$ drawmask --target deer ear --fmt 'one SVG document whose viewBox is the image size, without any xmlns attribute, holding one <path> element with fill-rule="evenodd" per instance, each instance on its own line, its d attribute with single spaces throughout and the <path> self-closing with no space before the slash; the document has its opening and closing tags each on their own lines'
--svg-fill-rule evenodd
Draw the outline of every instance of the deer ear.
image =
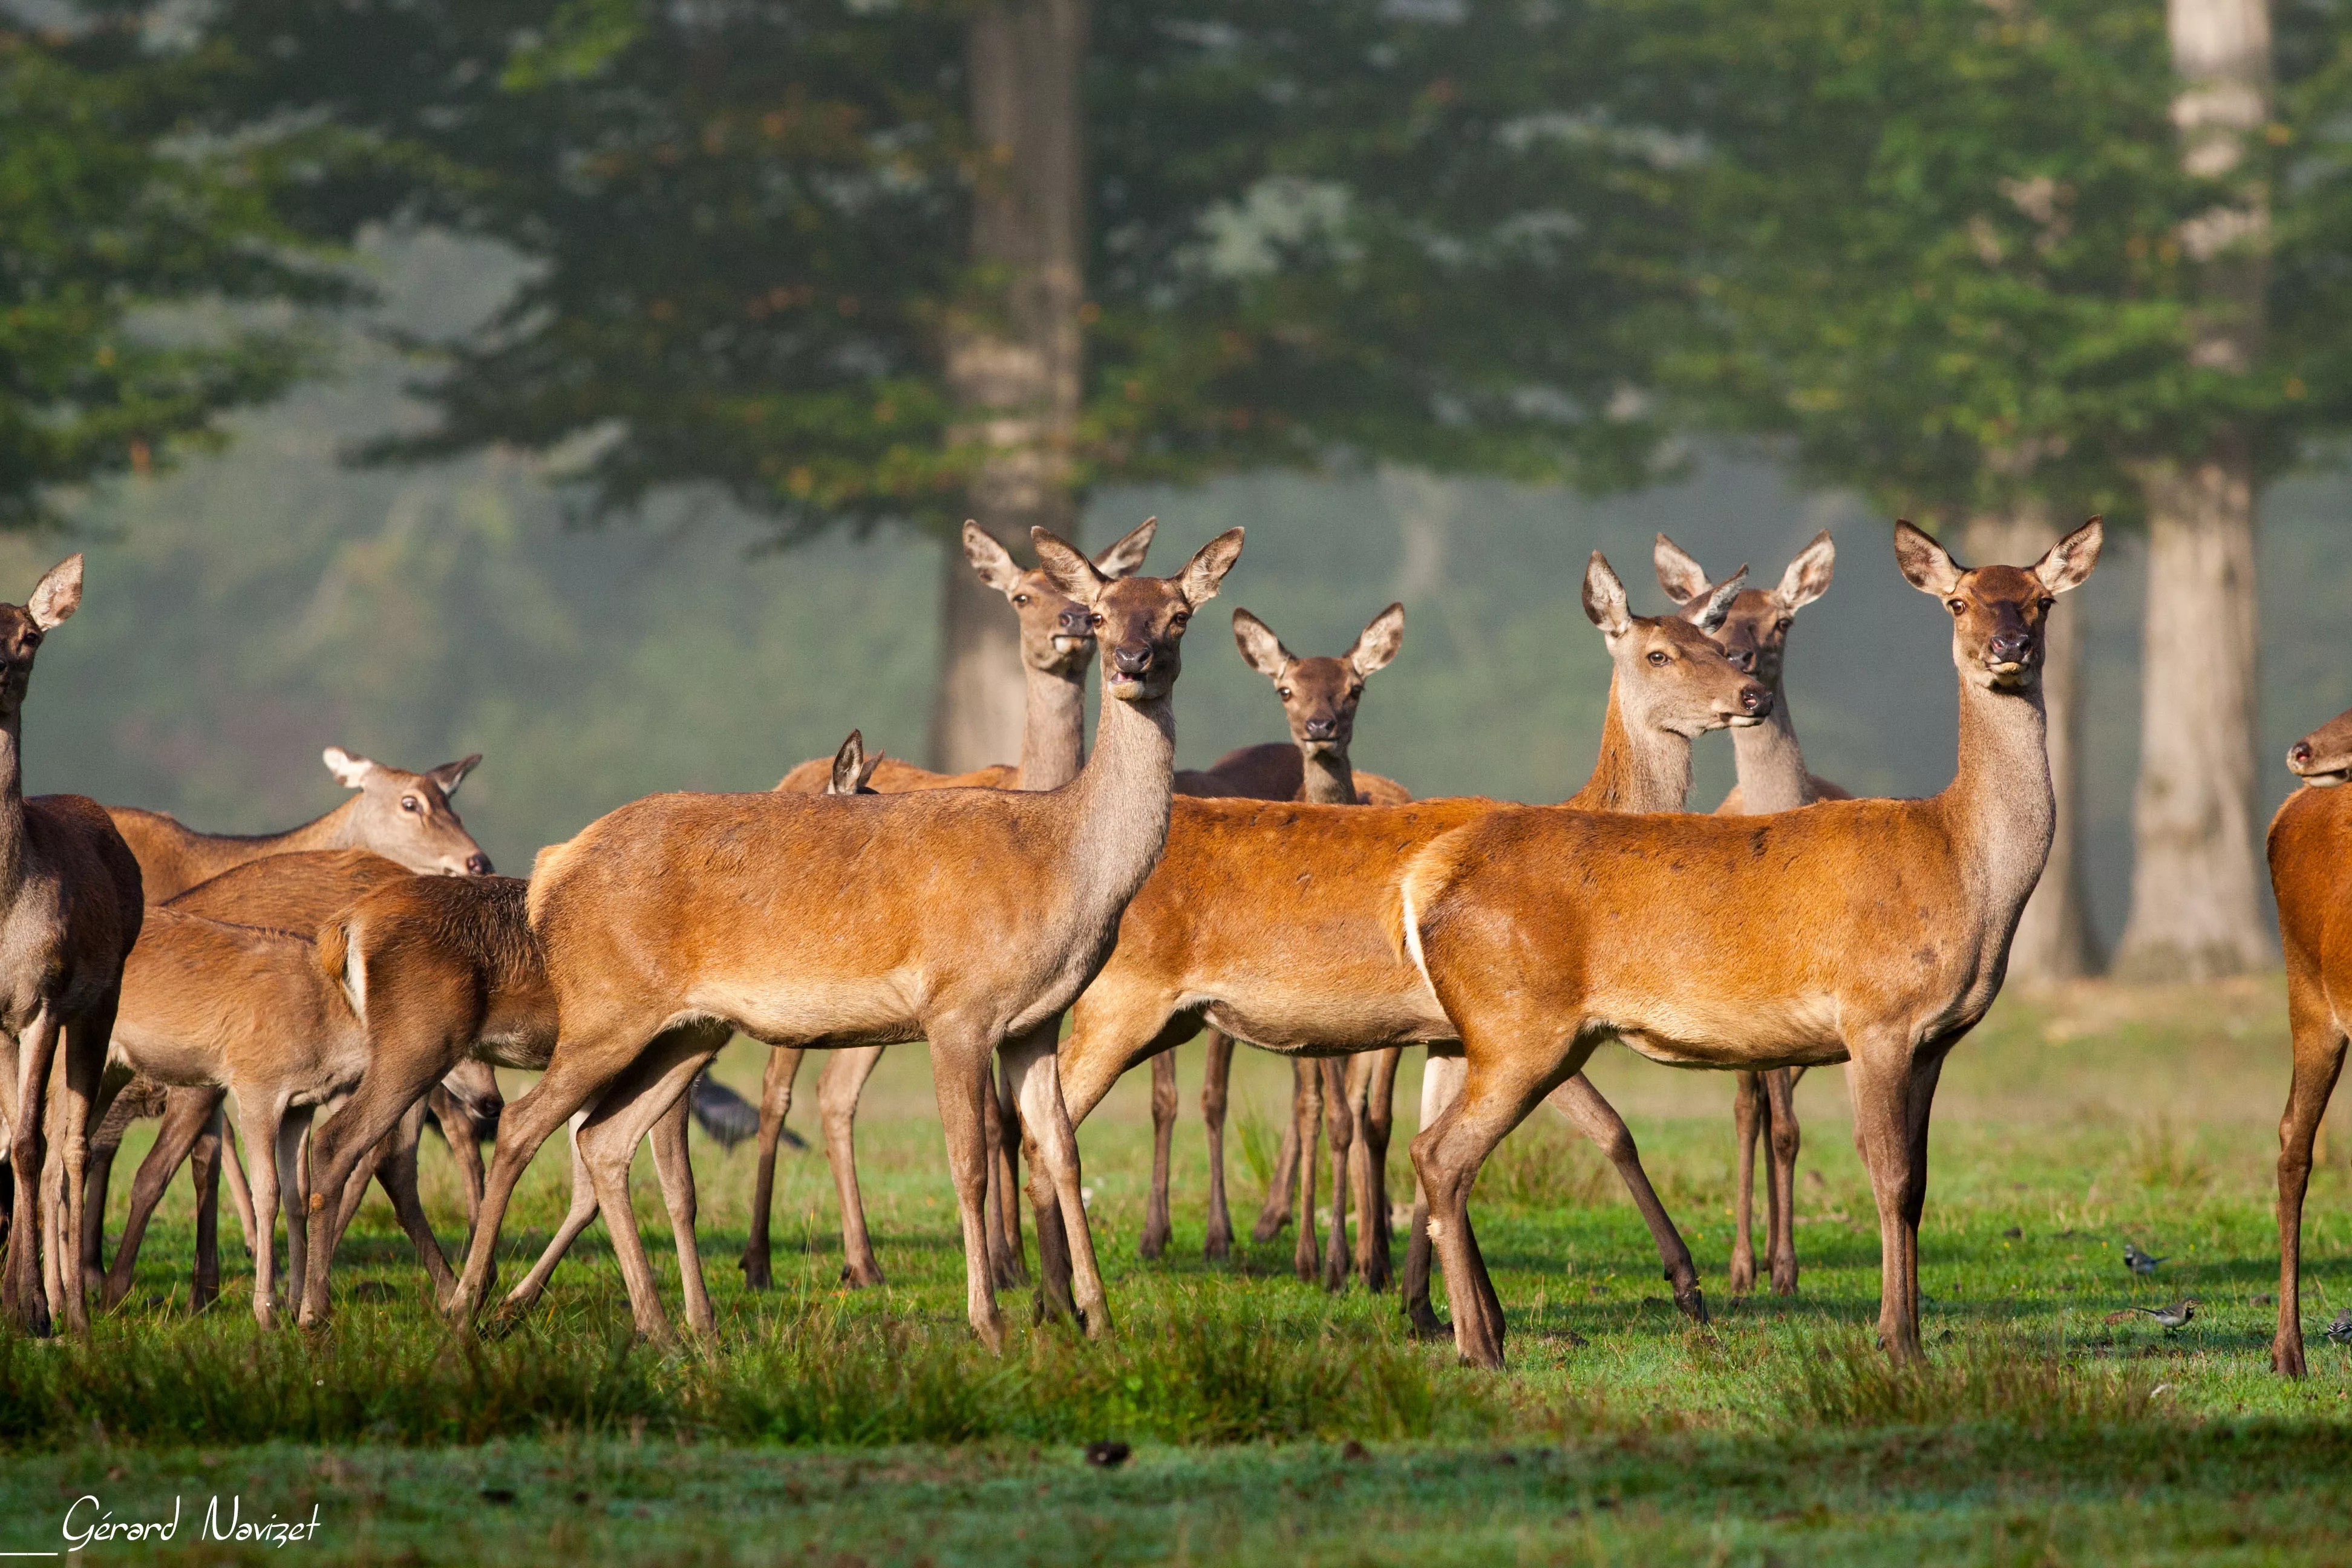
<svg viewBox="0 0 2352 1568">
<path fill-rule="evenodd" d="M 874 793 L 870 788 L 870 782 L 887 754 L 878 751 L 870 754 L 857 773 L 855 793 Z"/>
<path fill-rule="evenodd" d="M 1112 579 L 1100 573 L 1081 552 L 1041 527 L 1032 528 L 1033 545 L 1039 559 L 1040 567 L 1059 591 L 1081 604 L 1093 605 Z"/>
<path fill-rule="evenodd" d="M 1108 576 L 1117 578 L 1131 575 L 1140 568 L 1156 533 L 1157 517 L 1150 519 L 1093 557 L 1098 570 Z"/>
<path fill-rule="evenodd" d="M 1189 604 L 1197 606 L 1216 595 L 1222 581 L 1242 552 L 1244 531 L 1238 526 L 1221 533 L 1201 548 L 1177 576 L 1178 586 Z"/>
<path fill-rule="evenodd" d="M 26 607 L 37 626 L 46 632 L 68 618 L 79 606 L 83 586 L 84 557 L 78 552 L 57 564 L 45 574 L 27 600 Z"/>
<path fill-rule="evenodd" d="M 1793 613 L 1822 596 L 1829 589 L 1833 576 L 1835 547 L 1828 530 L 1820 531 L 1786 569 L 1776 594 L 1784 610 Z"/>
<path fill-rule="evenodd" d="M 838 749 L 831 769 L 830 779 L 826 793 L 835 795 L 851 795 L 856 793 L 865 762 L 861 731 L 853 730 Z"/>
<path fill-rule="evenodd" d="M 1694 620 L 1697 628 L 1711 636 L 1723 626 L 1734 603 L 1746 585 L 1747 564 L 1743 563 L 1733 574 L 1714 589 L 1704 606 Z"/>
<path fill-rule="evenodd" d="M 426 775 L 435 781 L 446 797 L 454 795 L 464 780 L 482 761 L 482 754 L 475 753 L 458 761 L 446 763 L 428 771 Z"/>
<path fill-rule="evenodd" d="M 372 760 L 351 753 L 338 746 L 328 746 L 321 754 L 324 763 L 339 783 L 348 789 L 361 789 L 377 765 Z"/>
<path fill-rule="evenodd" d="M 1897 520 L 1894 541 L 1899 568 L 1906 579 L 1920 591 L 1941 597 L 1951 593 L 1958 585 L 1963 570 L 1944 548 L 1931 537 L 1906 520 Z"/>
<path fill-rule="evenodd" d="M 1268 626 L 1244 608 L 1238 608 L 1234 612 L 1233 624 L 1236 643 L 1245 662 L 1270 680 L 1279 681 L 1283 669 L 1293 661 L 1293 657 Z"/>
<path fill-rule="evenodd" d="M 961 540 L 963 551 L 982 583 L 1009 597 L 1017 588 L 1023 572 L 1001 542 L 973 521 L 969 521 L 962 526 Z"/>
<path fill-rule="evenodd" d="M 1706 593 L 1709 585 L 1706 574 L 1698 563 L 1661 531 L 1654 536 L 1654 561 L 1661 588 L 1678 605 L 1685 605 Z"/>
<path fill-rule="evenodd" d="M 1387 666 L 1400 651 L 1404 629 L 1405 613 L 1402 604 L 1392 604 L 1370 622 L 1346 657 L 1360 677 L 1368 677 Z"/>
<path fill-rule="evenodd" d="M 2095 516 L 2053 546 L 2032 570 L 2046 590 L 2054 595 L 2075 589 L 2090 575 L 2103 549 L 2104 524 L 2102 517 Z"/>
<path fill-rule="evenodd" d="M 1616 637 L 1625 632 L 1631 625 L 1626 589 L 1600 551 L 1591 552 L 1582 587 L 1582 604 L 1589 619 L 1608 637 Z"/>
</svg>

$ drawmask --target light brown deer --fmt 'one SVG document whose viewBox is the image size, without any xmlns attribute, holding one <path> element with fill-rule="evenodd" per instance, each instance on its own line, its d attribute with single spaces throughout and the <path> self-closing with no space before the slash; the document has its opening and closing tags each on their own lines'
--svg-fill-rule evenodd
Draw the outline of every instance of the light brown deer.
<svg viewBox="0 0 2352 1568">
<path fill-rule="evenodd" d="M 1397 927 L 1401 879 L 1412 850 L 1505 806 L 1488 799 L 1443 799 L 1389 808 L 1177 799 L 1161 866 L 1127 910 L 1111 959 L 1080 1000 L 1059 1056 L 1065 1095 L 1074 1121 L 1083 1121 L 1124 1070 L 1207 1024 L 1265 1049 L 1315 1058 L 1427 1042 L 1434 1058 L 1424 1083 L 1424 1114 L 1441 1102 L 1454 1027 L 1406 952 Z M 1690 742 L 1700 732 L 1759 721 L 1770 694 L 1731 665 L 1701 628 L 1675 618 L 1631 616 L 1622 583 L 1596 552 L 1587 567 L 1586 612 L 1606 638 L 1613 670 L 1600 759 L 1578 802 L 1594 810 L 1676 808 L 1689 787 Z M 1643 1173 L 1631 1131 L 1580 1076 L 1561 1086 L 1554 1101 L 1612 1161 L 1654 1234 L 1683 1310 L 1703 1319 L 1705 1305 L 1690 1255 Z M 1408 1254 L 1404 1287 L 1419 1329 L 1430 1331 L 1427 1308 L 1424 1252 Z"/>
<path fill-rule="evenodd" d="M 27 1333 L 46 1334 L 58 1310 L 77 1331 L 88 1324 L 81 1293 L 63 1287 L 80 1277 L 79 1242 L 87 1146 L 108 1039 L 119 1003 L 123 964 L 140 931 L 142 904 L 138 864 L 98 804 L 74 795 L 26 798 L 22 792 L 22 710 L 37 649 L 47 634 L 72 615 L 81 598 L 84 560 L 77 553 L 44 574 L 25 605 L 0 605 L 0 1117 L 6 1124 L 15 1192 L 0 1296 L 0 1316 Z M 52 1068 L 62 1053 L 63 1068 L 54 1106 L 50 1100 Z M 51 1137 L 57 1144 L 58 1173 L 45 1169 Z M 54 1191 L 54 1213 L 41 1213 Z M 57 1246 L 44 1248 L 45 1226 Z"/>
<path fill-rule="evenodd" d="M 2352 712 L 2347 712 L 2294 743 L 2287 753 L 2287 766 L 2305 784 L 2281 806 L 2269 827 L 2268 858 L 2278 907 L 2287 982 L 2293 1061 L 2290 1092 L 2281 1124 L 2278 1168 L 2281 1278 L 2273 1358 L 2275 1372 L 2293 1378 L 2306 1375 L 2300 1309 L 2302 1216 L 2317 1134 L 2345 1063 L 2352 1014 L 2352 791 L 2338 788 L 2352 777 Z"/>
<path fill-rule="evenodd" d="M 1392 661 L 1402 646 L 1405 611 L 1394 603 L 1372 618 L 1344 655 L 1300 659 L 1246 608 L 1234 611 L 1234 632 L 1244 660 L 1271 681 L 1284 708 L 1297 782 L 1278 796 L 1256 793 L 1271 780 L 1278 785 L 1284 771 L 1258 764 L 1259 747 L 1231 753 L 1215 769 L 1177 774 L 1177 791 L 1196 797 L 1280 798 L 1328 805 L 1363 805 L 1349 755 L 1355 719 L 1368 679 Z M 1360 1110 L 1339 1065 L 1300 1058 L 1295 1062 L 1292 1112 L 1276 1153 L 1273 1181 L 1257 1229 L 1260 1241 L 1270 1240 L 1288 1220 L 1295 1190 L 1304 1211 L 1293 1263 L 1301 1279 L 1314 1279 L 1318 1261 L 1314 1228 L 1314 1144 L 1318 1122 L 1328 1119 L 1334 1171 L 1332 1245 L 1325 1263 L 1326 1283 L 1335 1288 L 1344 1279 L 1346 1185 L 1342 1178 L 1364 1110 L 1386 1110 L 1402 1048 L 1376 1052 Z M 1225 1188 L 1223 1136 L 1234 1041 L 1220 1031 L 1210 1029 L 1202 1100 L 1209 1149 L 1209 1192 L 1206 1255 L 1213 1262 L 1230 1257 L 1232 1228 Z M 1160 1257 L 1171 1232 L 1169 1185 L 1177 1089 L 1172 1048 L 1151 1058 L 1154 1163 L 1140 1255 L 1148 1259 Z M 1383 804 L 1402 804 L 1410 795 L 1384 780 Z M 1384 1151 L 1386 1125 L 1378 1130 Z"/>
<path fill-rule="evenodd" d="M 1951 786 L 1928 800 L 1830 801 L 1769 816 L 1615 816 L 1542 807 L 1494 813 L 1421 849 L 1403 878 L 1400 933 L 1461 1036 L 1467 1063 L 1461 1096 L 1414 1139 L 1411 1152 L 1432 1209 L 1428 1229 L 1443 1260 L 1461 1357 L 1485 1367 L 1502 1364 L 1504 1320 L 1468 1220 L 1470 1185 L 1487 1153 L 1545 1096 L 1612 1037 L 1669 1065 L 1748 1070 L 1845 1061 L 1882 1226 L 1881 1340 L 1898 1363 L 1918 1358 L 1917 1232 L 1927 1195 L 1928 1118 L 1941 1063 L 1998 996 L 2017 920 L 2042 868 L 2055 822 L 2040 680 L 2045 618 L 2056 597 L 2090 575 L 2104 537 L 2095 518 L 2029 567 L 1962 568 L 1927 534 L 1898 522 L 1895 552 L 1906 578 L 1949 611 L 1959 687 L 1958 772 Z"/>
<path fill-rule="evenodd" d="M 271 855 L 233 868 L 174 897 L 166 907 L 226 923 L 309 935 L 355 899 L 374 889 L 415 879 L 408 868 L 363 848 Z M 131 1289 L 143 1233 L 172 1177 L 205 1136 L 215 1137 L 228 1087 L 225 1082 L 170 1087 L 154 1145 L 134 1176 L 128 1216 L 113 1265 L 106 1267 L 100 1226 L 104 1188 L 94 1173 L 84 1244 L 85 1263 L 109 1308 L 121 1301 Z M 369 1177 L 379 1177 L 425 1268 L 444 1289 L 454 1282 L 417 1196 L 415 1161 L 421 1116 L 358 1179 L 345 1200 L 347 1210 L 356 1209 Z M 499 1114 L 498 1091 L 486 1069 L 453 1070 L 434 1097 L 452 1119 Z M 191 1301 L 200 1311 L 217 1291 L 216 1221 L 201 1215 Z M 105 1096 L 147 1100 L 144 1085 L 130 1079 L 127 1058 L 106 1087 Z M 199 1202 L 211 1199 L 218 1169 L 198 1168 Z M 257 1215 L 252 1235 L 257 1254 L 263 1228 Z M 312 1109 L 331 1109 L 332 1097 Z"/>
<path fill-rule="evenodd" d="M 1818 533 L 1789 565 L 1776 588 L 1743 590 L 1714 636 L 1735 665 L 1749 671 L 1774 694 L 1773 712 L 1766 723 L 1733 732 L 1738 783 L 1718 809 L 1719 815 L 1763 815 L 1801 807 L 1819 799 L 1852 799 L 1849 792 L 1807 771 L 1784 690 L 1786 642 L 1797 613 L 1829 589 L 1834 570 L 1834 543 L 1826 529 Z M 1735 1237 L 1727 1281 L 1734 1295 L 1751 1291 L 1756 1280 L 1753 1216 L 1755 1152 L 1760 1135 L 1768 1146 L 1768 1248 L 1772 1288 L 1777 1294 L 1794 1294 L 1799 1278 L 1793 1237 L 1795 1171 L 1801 1139 L 1792 1093 L 1803 1068 L 1736 1074 L 1735 1124 L 1738 1142 Z M 1707 605 L 1716 587 L 1696 561 L 1661 532 L 1655 537 L 1654 563 L 1661 585 L 1689 616 Z"/>
<path fill-rule="evenodd" d="M 1017 616 L 1025 687 L 1024 729 L 1018 767 L 996 766 L 951 776 L 889 760 L 870 772 L 864 787 L 881 794 L 959 786 L 1054 790 L 1076 777 L 1084 761 L 1085 680 L 1096 647 L 1087 608 L 1063 593 L 1043 569 L 1022 569 L 1000 542 L 970 521 L 961 534 L 965 554 L 982 582 L 1003 594 Z M 863 1088 L 880 1061 L 881 1047 L 828 1052 L 818 1083 L 819 1117 L 843 1219 L 844 1281 L 855 1288 L 879 1284 L 883 1278 L 866 1224 L 855 1164 L 854 1122 Z M 788 1047 L 773 1051 L 763 1074 L 753 1205 L 740 1267 L 750 1289 L 769 1289 L 772 1281 L 770 1223 L 776 1152 L 804 1052 Z M 1023 1282 L 1019 1215 L 1011 1152 L 1018 1138 L 1009 1079 L 1001 1083 L 995 1116 L 989 1121 L 991 1186 L 989 1240 L 991 1261 L 1000 1289 Z M 1097 570 L 1111 579 L 1131 575 L 1141 567 L 1157 531 L 1152 517 L 1094 556 Z M 775 787 L 793 794 L 838 793 L 838 754 L 831 764 L 814 758 L 789 771 Z"/>
<path fill-rule="evenodd" d="M 769 795 L 655 796 L 622 808 L 540 857 L 529 909 L 557 999 L 562 1035 L 540 1083 L 508 1108 L 478 1227 L 452 1310 L 469 1314 L 489 1287 L 500 1219 L 520 1170 L 546 1136 L 577 1110 L 594 1107 L 579 1136 L 643 1333 L 668 1332 L 625 1196 L 627 1162 L 637 1142 L 735 1029 L 778 1046 L 827 1047 L 928 1039 L 961 1215 L 971 1321 L 985 1343 L 1001 1345 L 1003 1331 L 982 1231 L 989 1064 L 1000 1049 L 1011 1054 L 1039 1213 L 1058 1212 L 1072 1285 L 1066 1302 L 1095 1335 L 1108 1332 L 1108 1309 L 1080 1199 L 1076 1141 L 1054 1077 L 1055 1023 L 1108 956 L 1123 908 L 1156 862 L 1166 835 L 1173 773 L 1172 689 L 1185 626 L 1240 554 L 1238 528 L 1214 539 L 1175 577 L 1108 579 L 1076 550 L 1040 530 L 1032 534 L 1042 565 L 1062 592 L 1084 604 L 1105 655 L 1100 744 L 1075 781 L 1054 792 L 949 790 L 837 798 Z"/>
</svg>

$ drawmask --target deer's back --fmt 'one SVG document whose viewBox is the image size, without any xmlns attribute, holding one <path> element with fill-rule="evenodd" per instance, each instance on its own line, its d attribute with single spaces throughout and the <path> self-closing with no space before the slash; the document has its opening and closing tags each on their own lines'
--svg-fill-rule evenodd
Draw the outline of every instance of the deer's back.
<svg viewBox="0 0 2352 1568">
<path fill-rule="evenodd" d="M 1018 768 L 1005 764 L 993 764 L 965 774 L 943 774 L 886 755 L 868 780 L 868 787 L 879 794 L 898 794 L 944 788 L 979 787 L 1011 790 L 1017 787 Z M 830 783 L 834 759 L 828 757 L 806 761 L 794 766 L 775 786 L 779 793 L 823 795 Z"/>
<path fill-rule="evenodd" d="M 486 1045 L 496 1059 L 514 1067 L 542 1066 L 555 1040 L 556 1015 L 543 959 L 527 916 L 528 884 L 520 879 L 495 876 L 466 879 L 415 877 L 374 889 L 355 901 L 326 932 L 329 967 L 357 968 L 367 998 L 372 1032 L 383 1040 L 402 1038 L 414 1028 L 440 1042 L 459 1037 Z"/>
<path fill-rule="evenodd" d="M 115 1037 L 116 1052 L 141 1073 L 166 1084 L 231 1086 L 257 1075 L 291 1070 L 310 1083 L 313 1069 L 331 1058 L 362 1058 L 357 1020 L 347 1002 L 319 968 L 314 944 L 299 934 L 231 924 L 166 909 L 148 911 L 146 930 L 126 965 Z M 356 1079 L 357 1062 L 346 1076 Z"/>
<path fill-rule="evenodd" d="M 404 866 L 368 850 L 354 848 L 268 856 L 236 867 L 166 900 L 171 908 L 235 923 L 310 932 L 370 889 L 414 877 Z"/>
<path fill-rule="evenodd" d="M 1871 1017 L 1906 1016 L 1942 1028 L 1974 1021 L 1992 997 L 2003 931 L 1992 931 L 1976 904 L 1940 800 L 1824 802 L 1800 811 L 1757 816 L 1613 815 L 1547 807 L 1495 812 L 1423 850 L 1405 879 L 1426 965 L 1450 1014 L 1529 1031 L 1608 1027 L 1660 1059 L 1719 1065 L 1780 1049 L 1785 1061 L 1839 1059 L 1841 1018 L 1857 1005 Z"/>
</svg>

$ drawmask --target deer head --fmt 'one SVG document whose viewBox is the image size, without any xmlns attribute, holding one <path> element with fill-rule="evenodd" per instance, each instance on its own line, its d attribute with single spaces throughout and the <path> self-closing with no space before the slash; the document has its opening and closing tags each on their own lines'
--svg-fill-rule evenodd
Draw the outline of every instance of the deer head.
<svg viewBox="0 0 2352 1568">
<path fill-rule="evenodd" d="M 45 573 L 24 606 L 0 604 L 0 721 L 16 717 L 27 689 L 36 653 L 47 631 L 69 617 L 78 606 L 82 590 L 84 557 L 77 552 Z"/>
<path fill-rule="evenodd" d="M 326 767 L 345 788 L 361 792 L 352 820 L 352 843 L 387 858 L 419 874 L 489 875 L 493 868 L 489 858 L 467 832 L 449 801 L 466 776 L 482 761 L 479 753 L 419 773 L 404 772 L 330 745 L 322 754 Z"/>
<path fill-rule="evenodd" d="M 450 1094 L 473 1125 L 467 1128 L 444 1128 L 444 1132 L 451 1141 L 470 1134 L 479 1141 L 494 1137 L 503 1107 L 502 1094 L 490 1065 L 470 1056 L 459 1061 L 440 1081 L 440 1087 Z"/>
<path fill-rule="evenodd" d="M 1401 604 L 1392 604 L 1372 619 L 1345 656 L 1299 658 L 1287 649 L 1266 625 L 1244 608 L 1234 612 L 1234 632 L 1244 659 L 1276 686 L 1295 743 L 1308 756 L 1347 752 L 1352 738 L 1352 727 L 1366 679 L 1391 661 L 1401 647 L 1405 615 Z"/>
<path fill-rule="evenodd" d="M 2093 571 L 2104 542 L 2103 520 L 2094 517 L 2057 542 L 2032 567 L 1989 565 L 1972 570 L 1962 567 L 1931 537 L 1906 521 L 1897 521 L 1894 540 L 1898 563 L 1906 580 L 1923 592 L 1939 596 L 1954 619 L 1954 661 L 1965 679 L 1988 689 L 2007 691 L 2038 690 L 2044 653 L 2046 620 L 2058 595 L 2078 586 Z"/>
<path fill-rule="evenodd" d="M 1106 653 L 1105 695 L 1129 703 L 1163 700 L 1181 672 L 1181 640 L 1195 609 L 1213 597 L 1243 548 L 1244 531 L 1236 526 L 1208 542 L 1177 574 L 1168 578 L 1109 577 L 1074 547 L 1038 527 L 1031 531 L 1043 570 L 1064 595 L 1087 608 L 1088 626 Z"/>
<path fill-rule="evenodd" d="M 1695 616 L 1636 616 L 1629 613 L 1626 590 L 1601 553 L 1596 550 L 1590 558 L 1582 594 L 1586 613 L 1604 637 L 1615 668 L 1614 692 L 1629 727 L 1661 730 L 1688 738 L 1723 727 L 1744 727 L 1760 722 L 1772 711 L 1772 694 L 1746 671 L 1736 667 L 1712 637 L 1745 585 L 1745 567 L 1715 587 Z"/>
<path fill-rule="evenodd" d="M 2333 787 L 2352 779 L 2352 712 L 2347 710 L 2290 746 L 2285 759 L 2288 767 L 2306 787 Z"/>
<path fill-rule="evenodd" d="M 878 751 L 868 757 L 864 750 L 861 731 L 852 730 L 837 752 L 824 794 L 831 795 L 869 795 L 877 793 L 870 787 L 870 780 L 886 755 Z"/>
<path fill-rule="evenodd" d="M 1787 637 L 1797 611 L 1823 595 L 1831 584 L 1834 568 L 1834 543 L 1826 529 L 1817 534 L 1790 563 L 1777 587 L 1769 590 L 1743 587 L 1734 597 L 1714 637 L 1734 665 L 1776 691 L 1780 687 Z M 1656 535 L 1654 556 L 1660 585 L 1679 606 L 1682 617 L 1692 620 L 1708 606 L 1719 584 L 1709 581 L 1699 563 L 1662 532 Z"/>
<path fill-rule="evenodd" d="M 1022 656 L 1027 668 L 1072 680 L 1083 676 L 1096 648 L 1086 607 L 1061 591 L 1044 570 L 1021 568 L 1001 543 L 973 521 L 966 521 L 962 534 L 963 550 L 983 584 L 1003 594 L 1019 616 Z M 1150 519 L 1097 554 L 1093 563 L 1101 574 L 1112 579 L 1130 575 L 1140 567 L 1156 531 L 1157 519 Z"/>
</svg>

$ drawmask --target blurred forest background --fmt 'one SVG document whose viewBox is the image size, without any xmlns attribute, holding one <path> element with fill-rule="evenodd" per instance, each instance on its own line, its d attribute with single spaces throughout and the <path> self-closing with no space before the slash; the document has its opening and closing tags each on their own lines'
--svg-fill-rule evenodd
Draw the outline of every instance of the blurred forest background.
<svg viewBox="0 0 2352 1568">
<path fill-rule="evenodd" d="M 974 762 L 941 713 L 1002 702 L 1011 616 L 940 542 L 965 514 L 1015 540 L 1035 520 L 1099 543 L 1157 512 L 1163 570 L 1223 526 L 1249 527 L 1244 563 L 1193 632 L 1177 712 L 1183 764 L 1286 733 L 1273 692 L 1232 650 L 1225 614 L 1245 605 L 1300 652 L 1337 652 L 1391 597 L 1409 608 L 1404 653 L 1367 693 L 1353 755 L 1417 791 L 1558 800 L 1592 763 L 1608 662 L 1577 601 L 1585 552 L 1599 547 L 1653 611 L 1652 533 L 1769 583 L 1816 529 L 1838 538 L 1836 586 L 1799 618 L 1787 689 L 1812 771 L 1864 794 L 1928 794 L 1951 775 L 1955 704 L 1945 616 L 1895 574 L 1886 525 L 1901 510 L 1965 543 L 1971 524 L 2056 532 L 2094 509 L 2116 518 L 2116 547 L 2080 595 L 2084 883 L 2101 950 L 2114 951 L 2132 907 L 2143 710 L 2185 662 L 2260 672 L 2218 769 L 2252 822 L 2218 853 L 2252 868 L 2290 741 L 2352 703 L 2352 667 L 2328 632 L 2352 614 L 2345 160 L 2347 46 L 2335 5 L 2219 0 L 1934 0 L 1899 19 L 1856 2 L 1213 5 L 478 4 L 25 5 L 0 7 L 0 307 L 3 594 L 72 547 L 90 552 L 84 609 L 45 649 L 28 710 L 27 786 L 162 808 L 213 830 L 282 828 L 336 804 L 318 752 L 331 742 L 413 768 L 484 752 L 457 804 L 504 871 L 623 801 L 660 789 L 761 789 L 856 726 L 894 755 Z M 2256 542 L 2260 650 L 2231 645 L 2230 602 L 2150 644 L 2150 524 L 2200 482 L 2188 532 Z M 2263 30 L 2199 86 L 2197 7 Z M 1732 777 L 1721 739 L 1702 747 L 1701 807 Z"/>
</svg>

